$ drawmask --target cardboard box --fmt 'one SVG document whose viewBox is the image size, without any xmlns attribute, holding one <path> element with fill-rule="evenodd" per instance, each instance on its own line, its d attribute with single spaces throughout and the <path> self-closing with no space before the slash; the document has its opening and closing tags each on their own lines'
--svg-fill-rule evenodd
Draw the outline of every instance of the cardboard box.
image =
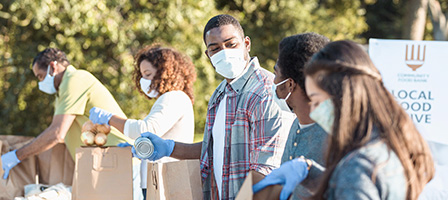
<svg viewBox="0 0 448 200">
<path fill-rule="evenodd" d="M 75 200 L 127 200 L 131 200 L 133 196 L 132 167 L 132 155 L 130 147 L 123 148 L 119 147 L 81 147 L 76 149 L 75 172 L 73 180 L 72 197 Z"/>
<path fill-rule="evenodd" d="M 148 163 L 147 196 L 147 200 L 176 200 L 180 199 L 185 200 L 199 200 L 203 198 L 202 189 L 202 185 L 199 160 L 183 160 L 179 161 L 174 161 L 162 163 L 154 162 L 156 163 Z"/>
</svg>

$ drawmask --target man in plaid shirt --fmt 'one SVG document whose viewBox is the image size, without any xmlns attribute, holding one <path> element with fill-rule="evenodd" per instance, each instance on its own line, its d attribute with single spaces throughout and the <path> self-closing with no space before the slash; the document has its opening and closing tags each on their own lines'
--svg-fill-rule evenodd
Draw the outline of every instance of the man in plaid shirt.
<svg viewBox="0 0 448 200">
<path fill-rule="evenodd" d="M 171 140 L 164 140 L 150 133 L 143 133 L 142 136 L 150 138 L 155 146 L 155 152 L 151 160 L 156 160 L 165 156 L 169 156 L 180 159 L 201 159 L 201 169 L 203 184 L 204 199 L 234 199 L 238 192 L 249 171 L 256 171 L 255 176 L 260 180 L 273 169 L 279 167 L 288 131 L 295 117 L 291 110 L 283 111 L 274 100 L 272 91 L 274 75 L 259 66 L 258 58 L 249 56 L 251 42 L 249 37 L 244 35 L 243 29 L 237 20 L 229 15 L 219 15 L 210 19 L 204 30 L 204 41 L 207 47 L 206 54 L 217 72 L 225 78 L 215 91 L 209 102 L 203 142 L 192 144 L 177 143 Z"/>
</svg>

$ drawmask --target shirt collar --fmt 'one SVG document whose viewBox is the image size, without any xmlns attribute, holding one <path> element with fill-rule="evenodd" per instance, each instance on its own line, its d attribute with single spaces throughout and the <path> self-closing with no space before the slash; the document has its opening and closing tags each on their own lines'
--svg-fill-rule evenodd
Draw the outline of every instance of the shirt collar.
<svg viewBox="0 0 448 200">
<path fill-rule="evenodd" d="M 59 83 L 59 85 L 58 90 L 56 94 L 57 98 L 59 96 L 60 90 L 61 85 L 68 79 L 66 77 L 72 76 L 70 75 L 77 70 L 76 69 L 74 66 L 70 65 L 65 69 L 60 85 Z"/>
<path fill-rule="evenodd" d="M 66 75 L 69 74 L 77 70 L 76 69 L 74 66 L 70 65 L 66 68 L 66 70 L 64 76 L 68 76 Z"/>
</svg>

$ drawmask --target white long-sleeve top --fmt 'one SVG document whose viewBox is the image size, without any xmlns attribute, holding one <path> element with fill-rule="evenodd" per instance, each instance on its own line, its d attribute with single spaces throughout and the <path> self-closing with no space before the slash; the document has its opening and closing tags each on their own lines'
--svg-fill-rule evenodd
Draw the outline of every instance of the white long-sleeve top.
<svg viewBox="0 0 448 200">
<path fill-rule="evenodd" d="M 182 91 L 171 91 L 163 94 L 159 97 L 153 105 L 148 115 L 142 120 L 128 119 L 124 126 L 124 134 L 129 137 L 135 139 L 139 137 L 141 133 L 148 132 L 154 133 L 164 139 L 171 139 L 178 142 L 188 143 L 192 143 L 194 138 L 194 116 L 193 107 L 190 99 L 187 94 Z M 141 161 L 141 187 L 146 189 L 147 177 L 147 162 Z M 159 161 L 164 162 L 174 160 L 173 158 L 163 158 Z"/>
</svg>

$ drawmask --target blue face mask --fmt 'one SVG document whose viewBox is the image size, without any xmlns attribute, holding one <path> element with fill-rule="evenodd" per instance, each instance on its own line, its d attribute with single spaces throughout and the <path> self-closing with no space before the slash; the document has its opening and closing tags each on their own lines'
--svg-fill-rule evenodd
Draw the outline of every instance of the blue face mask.
<svg viewBox="0 0 448 200">
<path fill-rule="evenodd" d="M 327 133 L 331 134 L 334 122 L 334 106 L 330 98 L 320 103 L 310 114 L 310 118 L 313 120 L 323 128 Z"/>
</svg>

